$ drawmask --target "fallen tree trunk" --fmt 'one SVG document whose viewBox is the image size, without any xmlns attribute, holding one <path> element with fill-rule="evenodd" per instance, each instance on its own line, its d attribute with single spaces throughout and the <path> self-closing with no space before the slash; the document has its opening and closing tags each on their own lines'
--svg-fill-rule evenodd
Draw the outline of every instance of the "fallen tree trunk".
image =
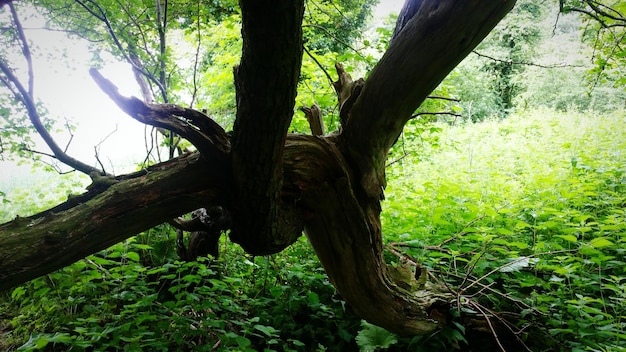
<svg viewBox="0 0 626 352">
<path fill-rule="evenodd" d="M 126 179 L 111 180 L 105 189 L 94 188 L 85 194 L 71 197 L 64 203 L 40 214 L 25 218 L 19 217 L 0 226 L 0 290 L 6 289 L 56 270 L 150 228 L 198 208 L 210 205 L 212 200 L 227 198 L 228 180 L 228 166 L 217 167 L 204 162 L 199 154 L 191 154 L 157 165 Z"/>
</svg>

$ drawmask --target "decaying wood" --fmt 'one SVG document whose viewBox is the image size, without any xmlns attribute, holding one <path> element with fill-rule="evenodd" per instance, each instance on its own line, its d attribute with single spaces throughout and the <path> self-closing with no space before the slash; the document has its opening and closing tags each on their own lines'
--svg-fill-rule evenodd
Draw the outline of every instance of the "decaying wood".
<svg viewBox="0 0 626 352">
<path fill-rule="evenodd" d="M 322 113 L 320 107 L 316 104 L 314 104 L 310 107 L 301 107 L 300 110 L 304 113 L 307 120 L 309 124 L 311 131 L 314 136 L 319 136 L 324 135 L 324 125 Z"/>
<path fill-rule="evenodd" d="M 190 261 L 196 260 L 200 257 L 206 257 L 210 255 L 215 259 L 219 259 L 219 240 L 223 232 L 231 227 L 231 222 L 230 215 L 222 206 L 210 206 L 212 207 L 198 209 L 192 212 L 190 220 L 179 218 L 175 219 L 169 223 L 177 228 L 177 238 L 176 242 L 177 252 L 181 260 Z M 188 241 L 188 245 L 185 245 L 183 230 L 191 232 Z"/>
<path fill-rule="evenodd" d="M 121 98 L 113 86 L 102 80 L 105 91 L 129 114 L 145 123 L 170 129 L 190 140 L 201 154 L 186 155 L 152 168 L 137 177 L 116 179 L 101 188 L 94 188 L 94 197 L 85 197 L 39 216 L 15 220 L 0 227 L 0 289 L 5 289 L 63 266 L 149 228 L 195 209 L 209 205 L 221 205 L 232 214 L 231 238 L 252 254 L 264 254 L 278 252 L 295 241 L 304 229 L 331 281 L 345 300 L 366 320 L 403 335 L 424 334 L 445 323 L 447 309 L 452 299 L 449 293 L 430 286 L 413 293 L 389 278 L 383 256 L 380 215 L 385 183 L 384 167 L 388 151 L 417 107 L 440 82 L 486 35 L 514 4 L 515 0 L 424 0 L 390 45 L 388 50 L 366 80 L 359 84 L 339 69 L 338 93 L 342 116 L 342 130 L 326 136 L 286 135 L 292 115 L 302 52 L 301 26 L 303 1 L 241 0 L 243 51 L 241 63 L 234 71 L 238 110 L 232 139 L 204 114 L 172 105 L 151 105 L 134 98 Z"/>
<path fill-rule="evenodd" d="M 56 208 L 38 215 L 22 218 L 0 225 L 0 290 L 9 288 L 60 268 L 166 221 L 206 205 L 209 199 L 226 199 L 230 181 L 221 171 L 228 168 L 224 165 L 210 165 L 203 161 L 199 154 L 191 154 L 149 168 L 140 176 L 120 181 L 112 185 L 105 190 L 90 197 L 70 197 L 67 202 Z"/>
<path fill-rule="evenodd" d="M 338 76 L 338 80 L 332 83 L 337 94 L 338 100 L 340 120 L 341 126 L 345 126 L 351 109 L 358 97 L 364 84 L 364 79 L 353 80 L 351 76 L 346 71 L 341 63 L 336 63 L 335 66 Z"/>
</svg>

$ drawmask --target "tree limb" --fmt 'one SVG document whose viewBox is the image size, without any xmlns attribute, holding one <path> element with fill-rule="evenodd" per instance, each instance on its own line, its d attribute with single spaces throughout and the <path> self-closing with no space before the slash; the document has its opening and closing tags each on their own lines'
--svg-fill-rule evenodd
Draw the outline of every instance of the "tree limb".
<svg viewBox="0 0 626 352">
<path fill-rule="evenodd" d="M 134 97 L 128 98 L 120 95 L 116 86 L 104 77 L 95 69 L 91 69 L 90 74 L 99 86 L 122 110 L 135 119 L 142 123 L 166 129 L 175 132 L 188 139 L 207 160 L 224 159 L 230 151 L 230 141 L 222 127 L 203 113 L 199 111 L 170 104 L 148 104 Z"/>
<path fill-rule="evenodd" d="M 342 142 L 349 156 L 350 162 L 355 164 L 361 178 L 359 182 L 369 197 L 381 198 L 385 185 L 384 166 L 388 151 L 400 134 L 404 125 L 416 109 L 457 64 L 473 50 L 514 5 L 516 0 L 479 1 L 475 0 L 424 0 L 416 13 L 406 24 L 389 46 L 387 51 L 371 72 L 364 85 L 361 93 L 350 112 L 350 117 L 342 135 Z"/>
<path fill-rule="evenodd" d="M 190 154 L 152 167 L 137 176 L 125 180 L 121 179 L 103 191 L 95 190 L 80 196 L 70 197 L 68 201 L 50 210 L 28 218 L 18 218 L 0 226 L 0 290 L 6 289 L 63 267 L 147 229 L 220 199 L 228 199 L 229 179 L 221 172 L 227 166 L 213 163 L 209 164 L 197 154 Z"/>
<path fill-rule="evenodd" d="M 10 83 L 18 90 L 16 91 L 9 86 L 8 88 L 14 93 L 15 99 L 22 102 L 26 108 L 30 120 L 33 126 L 51 150 L 55 158 L 61 162 L 86 174 L 97 173 L 103 173 L 103 172 L 70 156 L 61 149 L 43 124 L 35 103 L 28 91 L 21 83 L 8 66 L 0 58 L 0 71 L 8 78 L 2 80 L 5 84 Z"/>
</svg>

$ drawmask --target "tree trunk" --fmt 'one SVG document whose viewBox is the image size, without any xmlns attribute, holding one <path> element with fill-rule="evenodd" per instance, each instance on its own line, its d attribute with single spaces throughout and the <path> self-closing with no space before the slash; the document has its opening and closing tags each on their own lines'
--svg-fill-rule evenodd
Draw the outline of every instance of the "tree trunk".
<svg viewBox="0 0 626 352">
<path fill-rule="evenodd" d="M 288 128 L 292 119 L 302 58 L 302 20 L 304 9 L 304 0 L 241 0 L 243 45 L 241 62 L 235 69 L 235 84 L 237 96 L 237 117 L 233 127 L 232 162 L 235 184 L 235 202 L 231 208 L 233 219 L 231 238 L 251 254 L 261 255 L 279 252 L 294 242 L 302 232 L 301 221 L 281 202 L 283 148 Z"/>
<path fill-rule="evenodd" d="M 426 288 L 413 293 L 390 279 L 383 259 L 380 215 L 385 179 L 384 171 L 387 154 L 413 112 L 446 75 L 474 48 L 512 7 L 515 0 L 418 0 L 417 12 L 404 21 L 387 52 L 365 82 L 350 91 L 349 104 L 342 104 L 342 130 L 327 136 L 285 135 L 293 109 L 301 55 L 301 32 L 302 2 L 281 1 L 259 4 L 242 1 L 244 47 L 241 65 L 235 71 L 238 113 L 234 130 L 232 151 L 223 131 L 202 114 L 173 106 L 153 106 L 134 99 L 122 98 L 108 82 L 100 83 L 123 110 L 142 122 L 173 130 L 196 145 L 202 157 L 192 154 L 156 166 L 138 175 L 106 180 L 84 195 L 42 214 L 0 225 L 0 289 L 5 289 L 57 269 L 151 227 L 197 208 L 213 205 L 225 207 L 233 216 L 232 238 L 250 252 L 258 254 L 279 251 L 299 237 L 302 224 L 330 279 L 344 299 L 366 320 L 399 334 L 411 335 L 428 333 L 446 321 L 434 313 L 446 309 L 453 298 L 442 290 Z"/>
</svg>

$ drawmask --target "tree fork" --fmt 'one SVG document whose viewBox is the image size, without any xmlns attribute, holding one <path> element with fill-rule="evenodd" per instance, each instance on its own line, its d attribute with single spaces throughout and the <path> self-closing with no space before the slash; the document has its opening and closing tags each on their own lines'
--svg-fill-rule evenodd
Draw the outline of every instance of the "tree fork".
<svg viewBox="0 0 626 352">
<path fill-rule="evenodd" d="M 430 316 L 432 307 L 445 307 L 449 300 L 447 293 L 409 292 L 389 280 L 383 258 L 380 207 L 385 181 L 384 168 L 388 151 L 415 109 L 436 86 L 486 35 L 514 4 L 515 0 L 424 0 L 398 33 L 384 56 L 361 87 L 345 116 L 345 124 L 339 134 L 322 137 L 285 135 L 292 116 L 302 53 L 301 27 L 303 2 L 241 0 L 244 45 L 241 63 L 235 71 L 238 111 L 233 133 L 232 150 L 219 129 L 209 133 L 210 123 L 191 111 L 171 106 L 151 106 L 137 100 L 129 100 L 132 111 L 145 121 L 179 129 L 190 136 L 203 157 L 193 154 L 151 168 L 147 174 L 113 183 L 89 200 L 43 216 L 17 220 L 0 226 L 0 290 L 47 273 L 147 229 L 195 209 L 224 201 L 233 216 L 233 238 L 248 252 L 262 254 L 278 252 L 299 237 L 302 224 L 331 281 L 356 312 L 369 321 L 403 335 L 425 334 L 442 322 Z M 165 114 L 184 118 L 177 121 L 170 120 Z"/>
</svg>

